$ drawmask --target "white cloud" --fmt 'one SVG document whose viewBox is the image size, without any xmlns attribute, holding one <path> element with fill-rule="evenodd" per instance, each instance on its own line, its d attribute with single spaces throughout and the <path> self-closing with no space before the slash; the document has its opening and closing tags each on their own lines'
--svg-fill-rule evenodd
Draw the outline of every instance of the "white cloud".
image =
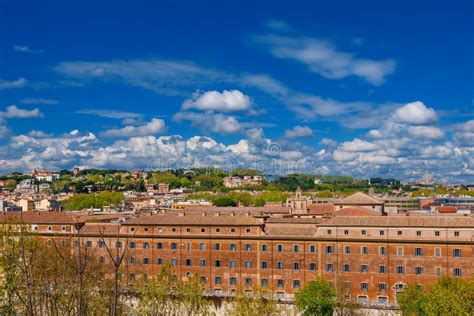
<svg viewBox="0 0 474 316">
<path fill-rule="evenodd" d="M 47 105 L 55 105 L 59 103 L 59 101 L 54 99 L 38 98 L 25 98 L 20 101 L 20 103 L 27 104 Z"/>
<path fill-rule="evenodd" d="M 107 137 L 128 137 L 141 136 L 152 135 L 164 132 L 165 128 L 165 122 L 160 119 L 154 118 L 149 122 L 139 126 L 134 126 L 130 125 L 122 128 L 110 129 L 101 133 L 102 136 Z"/>
<path fill-rule="evenodd" d="M 6 111 L 2 112 L 0 112 L 0 117 L 7 118 L 29 118 L 42 117 L 43 113 L 37 108 L 36 108 L 32 110 L 21 109 L 19 108 L 15 105 L 11 105 L 6 108 Z"/>
<path fill-rule="evenodd" d="M 285 130 L 284 138 L 298 138 L 313 137 L 314 135 L 313 131 L 310 127 L 306 126 L 296 126 L 291 129 L 289 129 Z"/>
<path fill-rule="evenodd" d="M 355 54 L 338 51 L 331 43 L 316 38 L 300 37 L 290 37 L 271 34 L 253 37 L 257 42 L 265 45 L 271 54 L 277 58 L 293 60 L 305 64 L 309 70 L 329 79 L 341 79 L 350 76 L 357 76 L 375 85 L 379 85 L 385 82 L 385 78 L 394 72 L 397 63 L 392 59 L 378 60 L 359 58 L 355 57 Z"/>
<path fill-rule="evenodd" d="M 12 81 L 10 81 L 0 80 L 0 90 L 3 90 L 17 88 L 21 88 L 27 85 L 28 81 L 24 78 L 22 77 L 16 80 Z"/>
<path fill-rule="evenodd" d="M 340 149 L 347 152 L 363 152 L 374 151 L 378 149 L 379 148 L 376 144 L 369 142 L 356 138 L 355 139 L 349 142 L 344 142 L 340 145 Z"/>
<path fill-rule="evenodd" d="M 33 49 L 28 46 L 14 45 L 13 48 L 16 51 L 24 53 L 44 53 L 44 51 L 39 49 Z"/>
<path fill-rule="evenodd" d="M 413 136 L 422 138 L 433 139 L 439 139 L 444 137 L 444 132 L 439 129 L 439 128 L 431 126 L 413 126 L 409 127 L 408 132 Z"/>
<path fill-rule="evenodd" d="M 92 115 L 100 117 L 116 119 L 135 119 L 142 118 L 144 114 L 132 112 L 121 111 L 110 109 L 84 109 L 82 110 L 76 111 L 76 113 L 81 114 Z"/>
<path fill-rule="evenodd" d="M 202 94 L 197 94 L 191 99 L 186 100 L 183 104 L 182 107 L 183 110 L 195 109 L 207 111 L 207 110 L 211 110 L 223 112 L 245 111 L 250 109 L 252 101 L 249 97 L 238 90 L 224 90 L 223 92 L 213 91 L 208 91 Z"/>
<path fill-rule="evenodd" d="M 435 110 L 431 108 L 427 108 L 422 102 L 418 101 L 409 103 L 397 109 L 393 114 L 393 119 L 398 122 L 411 124 L 415 124 L 420 125 L 434 122 L 437 120 L 437 116 Z"/>
<path fill-rule="evenodd" d="M 185 121 L 190 121 L 192 125 L 201 129 L 204 131 L 210 131 L 221 134 L 234 134 L 242 132 L 242 126 L 235 117 L 231 116 L 227 116 L 219 113 L 217 114 L 211 111 L 203 113 L 189 112 L 179 112 L 174 115 L 173 119 L 178 122 Z"/>
<path fill-rule="evenodd" d="M 28 137 L 29 136 L 33 138 L 43 138 L 52 137 L 52 135 L 51 134 L 47 134 L 42 131 L 36 130 L 32 130 L 28 133 Z"/>
</svg>

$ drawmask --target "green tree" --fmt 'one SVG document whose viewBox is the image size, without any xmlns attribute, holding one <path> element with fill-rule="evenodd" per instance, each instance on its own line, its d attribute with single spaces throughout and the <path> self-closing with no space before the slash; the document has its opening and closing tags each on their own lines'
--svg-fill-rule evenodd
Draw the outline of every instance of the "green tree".
<svg viewBox="0 0 474 316">
<path fill-rule="evenodd" d="M 255 287 L 252 292 L 248 293 L 243 292 L 239 292 L 235 297 L 228 301 L 229 304 L 226 311 L 226 315 L 233 316 L 249 316 L 258 315 L 265 316 L 277 314 L 279 310 L 277 305 L 271 294 L 271 291 L 265 288 Z"/>
<path fill-rule="evenodd" d="M 417 287 L 416 283 L 409 283 L 403 291 L 397 295 L 397 300 L 404 315 L 409 316 L 421 316 L 426 315 L 425 307 L 426 303 L 426 296 L 423 290 Z"/>
<path fill-rule="evenodd" d="M 237 204 L 232 198 L 226 197 L 218 197 L 214 199 L 213 200 L 213 204 L 216 206 L 221 207 L 225 207 L 236 206 Z"/>
<path fill-rule="evenodd" d="M 436 283 L 429 287 L 426 296 L 426 311 L 428 315 L 474 315 L 474 276 L 472 276 L 468 279 L 465 279 L 443 276 L 438 279 Z"/>
<path fill-rule="evenodd" d="M 333 314 L 333 310 L 336 305 L 336 293 L 331 284 L 326 280 L 322 278 L 319 278 L 308 283 L 300 290 L 295 295 L 295 306 L 306 316 L 314 315 L 321 316 L 328 316 Z"/>
</svg>

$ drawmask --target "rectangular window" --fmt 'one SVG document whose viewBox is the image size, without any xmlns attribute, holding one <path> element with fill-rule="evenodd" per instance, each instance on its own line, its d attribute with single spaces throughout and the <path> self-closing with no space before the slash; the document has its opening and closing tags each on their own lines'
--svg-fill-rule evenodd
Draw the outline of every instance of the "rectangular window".
<svg viewBox="0 0 474 316">
<path fill-rule="evenodd" d="M 422 275 L 424 272 L 423 267 L 416 267 L 415 270 L 415 274 L 418 275 Z"/>
<path fill-rule="evenodd" d="M 327 264 L 326 269 L 327 272 L 333 272 L 333 265 L 331 264 Z"/>
<path fill-rule="evenodd" d="M 382 274 L 386 273 L 386 266 L 384 265 L 380 265 L 379 268 L 379 273 Z"/>
<path fill-rule="evenodd" d="M 283 288 L 284 286 L 284 280 L 280 279 L 278 279 L 277 282 L 277 287 L 279 288 Z"/>
<path fill-rule="evenodd" d="M 192 260 L 190 259 L 186 259 L 185 262 L 186 267 L 187 266 L 191 266 L 192 264 Z"/>
<path fill-rule="evenodd" d="M 350 265 L 348 264 L 344 264 L 343 267 L 343 271 L 346 272 L 350 272 Z"/>
<path fill-rule="evenodd" d="M 316 251 L 316 246 L 315 245 L 311 245 L 309 246 L 309 250 L 311 253 L 315 253 Z"/>
<path fill-rule="evenodd" d="M 300 280 L 293 280 L 293 288 L 297 288 L 296 289 L 300 288 Z"/>
<path fill-rule="evenodd" d="M 387 284 L 385 283 L 379 283 L 379 292 L 386 292 L 387 290 Z"/>
<path fill-rule="evenodd" d="M 223 282 L 222 281 L 221 277 L 217 276 L 215 278 L 215 285 L 219 285 Z"/>
<path fill-rule="evenodd" d="M 384 230 L 380 230 L 379 233 L 380 236 L 383 236 L 385 232 Z"/>
<path fill-rule="evenodd" d="M 368 283 L 366 282 L 361 282 L 360 287 L 362 291 L 368 291 Z"/>
<path fill-rule="evenodd" d="M 293 251 L 294 253 L 298 253 L 299 251 L 299 245 L 293 245 Z"/>
<path fill-rule="evenodd" d="M 326 246 L 326 253 L 328 254 L 332 254 L 333 252 L 333 247 L 331 246 Z"/>
<path fill-rule="evenodd" d="M 300 266 L 299 263 L 295 262 L 294 264 L 293 262 L 293 270 L 299 270 Z"/>
<path fill-rule="evenodd" d="M 440 231 L 435 231 L 435 236 L 440 236 Z"/>
<path fill-rule="evenodd" d="M 250 278 L 246 278 L 245 281 L 245 285 L 248 287 L 252 286 L 252 279 Z"/>
<path fill-rule="evenodd" d="M 214 246 L 216 247 L 214 247 L 216 251 L 219 251 L 221 249 L 221 245 L 218 243 L 217 242 Z"/>
<path fill-rule="evenodd" d="M 397 266 L 397 274 L 402 275 L 405 273 L 405 269 L 404 266 Z"/>
<path fill-rule="evenodd" d="M 327 230 L 327 235 L 332 235 L 332 230 L 328 229 L 330 230 Z"/>
<path fill-rule="evenodd" d="M 461 249 L 457 248 L 453 249 L 453 257 L 461 257 Z"/>
<path fill-rule="evenodd" d="M 417 236 L 421 236 L 421 231 L 417 231 L 416 234 Z"/>
<path fill-rule="evenodd" d="M 364 246 L 362 247 L 361 248 L 361 254 L 367 255 L 369 252 L 368 247 Z"/>
<path fill-rule="evenodd" d="M 229 250 L 232 251 L 236 251 L 237 249 L 237 248 L 236 244 L 233 244 L 233 243 L 229 245 Z"/>
<path fill-rule="evenodd" d="M 251 245 L 250 244 L 246 244 L 245 247 L 245 251 L 251 251 Z"/>
<path fill-rule="evenodd" d="M 277 262 L 277 269 L 284 269 L 284 263 L 282 262 Z"/>
<path fill-rule="evenodd" d="M 401 231 L 397 231 L 397 235 L 400 236 L 402 236 L 403 232 Z"/>
<path fill-rule="evenodd" d="M 235 286 L 237 282 L 237 279 L 235 277 L 231 277 L 229 280 L 229 284 L 232 286 Z"/>
<path fill-rule="evenodd" d="M 442 272 L 441 267 L 435 267 L 435 274 L 436 276 L 440 276 L 441 274 L 441 270 Z"/>
<path fill-rule="evenodd" d="M 201 259 L 200 262 L 200 267 L 205 267 L 206 265 L 206 260 L 205 259 Z"/>
<path fill-rule="evenodd" d="M 344 246 L 344 254 L 350 254 L 351 250 L 350 246 Z"/>
<path fill-rule="evenodd" d="M 268 263 L 266 261 L 262 261 L 261 264 L 261 268 L 263 269 L 267 269 L 268 267 Z"/>
<path fill-rule="evenodd" d="M 261 286 L 263 287 L 267 287 L 268 285 L 268 279 L 261 279 Z"/>
<path fill-rule="evenodd" d="M 219 260 L 215 260 L 215 267 L 221 267 L 221 261 Z"/>
<path fill-rule="evenodd" d="M 199 249 L 202 251 L 206 250 L 205 249 L 205 243 L 200 243 L 199 245 Z"/>
<path fill-rule="evenodd" d="M 398 248 L 397 246 L 397 256 L 403 256 L 403 247 L 399 246 Z"/>
<path fill-rule="evenodd" d="M 349 235 L 349 230 L 344 230 L 344 235 Z"/>
<path fill-rule="evenodd" d="M 172 243 L 171 242 L 170 247 L 172 250 L 176 250 L 177 248 L 177 244 L 176 243 Z"/>
<path fill-rule="evenodd" d="M 459 235 L 459 231 L 455 231 L 454 234 L 455 237 L 459 237 L 460 233 Z"/>
<path fill-rule="evenodd" d="M 363 273 L 367 273 L 368 271 L 368 265 L 364 264 L 360 266 L 360 272 Z"/>
<path fill-rule="evenodd" d="M 162 249 L 163 248 L 163 244 L 161 242 L 157 242 L 159 243 L 156 243 L 156 249 Z"/>
<path fill-rule="evenodd" d="M 456 276 L 462 276 L 462 270 L 459 268 L 454 268 L 453 271 L 453 275 Z"/>
<path fill-rule="evenodd" d="M 229 267 L 232 268 L 236 268 L 237 266 L 237 262 L 234 260 L 230 260 L 229 263 Z"/>
<path fill-rule="evenodd" d="M 366 230 L 362 230 L 361 233 L 362 235 L 366 235 L 367 231 Z"/>
<path fill-rule="evenodd" d="M 310 263 L 309 266 L 309 270 L 311 271 L 315 271 L 317 266 L 316 263 Z"/>
<path fill-rule="evenodd" d="M 423 256 L 423 248 L 417 248 L 419 247 L 415 248 L 415 256 Z"/>
<path fill-rule="evenodd" d="M 435 257 L 441 257 L 441 248 L 435 248 Z"/>
<path fill-rule="evenodd" d="M 386 255 L 386 248 L 385 246 L 381 246 L 379 249 L 379 254 L 382 255 Z"/>
<path fill-rule="evenodd" d="M 277 252 L 283 252 L 283 245 L 279 244 L 278 246 L 277 244 Z"/>
<path fill-rule="evenodd" d="M 262 252 L 266 252 L 267 250 L 267 245 L 266 244 L 262 244 L 261 246 L 261 250 Z"/>
<path fill-rule="evenodd" d="M 245 261 L 245 268 L 248 269 L 252 268 L 252 262 L 250 261 Z"/>
</svg>

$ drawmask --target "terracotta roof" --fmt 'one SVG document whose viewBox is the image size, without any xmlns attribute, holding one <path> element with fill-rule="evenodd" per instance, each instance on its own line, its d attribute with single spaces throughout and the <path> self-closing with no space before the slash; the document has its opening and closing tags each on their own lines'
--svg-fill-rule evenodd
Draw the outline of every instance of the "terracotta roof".
<svg viewBox="0 0 474 316">
<path fill-rule="evenodd" d="M 267 236 L 277 236 L 281 237 L 288 236 L 313 236 L 315 233 L 317 228 L 314 226 L 307 225 L 307 227 L 280 227 L 282 226 L 276 227 L 268 227 L 265 231 Z"/>
<path fill-rule="evenodd" d="M 380 227 L 457 227 L 465 227 L 474 228 L 474 217 L 468 216 L 424 216 L 415 215 L 411 216 L 336 216 L 320 224 L 319 226 L 348 226 L 367 227 L 371 226 Z"/>
<path fill-rule="evenodd" d="M 84 220 L 84 216 L 78 215 L 71 213 L 60 212 L 40 211 L 30 211 L 28 212 L 4 212 L 0 213 L 0 223 L 11 221 L 17 221 L 30 224 L 74 224 L 78 222 L 83 224 Z"/>
<path fill-rule="evenodd" d="M 171 226 L 169 225 L 178 226 L 230 226 L 261 226 L 262 221 L 250 215 L 242 214 L 237 214 L 233 215 L 230 213 L 212 213 L 204 215 L 201 213 L 170 212 L 162 214 L 146 215 L 130 219 L 122 225 L 156 225 Z"/>
<path fill-rule="evenodd" d="M 336 205 L 380 205 L 384 204 L 384 202 L 361 192 L 357 192 L 349 196 L 333 203 Z"/>
<path fill-rule="evenodd" d="M 192 205 L 188 206 L 184 206 L 184 210 L 186 212 L 227 212 L 244 213 L 248 212 L 253 213 L 260 213 L 265 214 L 280 213 L 282 214 L 289 213 L 289 207 L 278 205 L 270 205 L 262 207 L 228 207 L 206 206 L 201 206 Z"/>
<path fill-rule="evenodd" d="M 457 208 L 454 206 L 438 206 L 436 209 L 438 213 L 457 213 Z"/>
<path fill-rule="evenodd" d="M 378 214 L 374 212 L 364 208 L 351 207 L 347 207 L 342 209 L 335 212 L 334 211 L 334 216 L 377 216 Z"/>
<path fill-rule="evenodd" d="M 303 218 L 291 217 L 280 218 L 276 217 L 269 217 L 265 222 L 265 224 L 279 223 L 296 224 L 316 224 L 321 223 L 321 219 L 313 218 L 307 218 L 301 217 Z"/>
<path fill-rule="evenodd" d="M 119 225 L 115 223 L 87 223 L 81 228 L 80 233 L 83 234 L 87 234 L 100 235 L 98 234 L 110 235 L 117 234 L 117 229 Z"/>
<path fill-rule="evenodd" d="M 308 206 L 308 214 L 320 215 L 331 214 L 335 211 L 335 207 L 334 204 L 330 203 L 315 203 Z"/>
</svg>

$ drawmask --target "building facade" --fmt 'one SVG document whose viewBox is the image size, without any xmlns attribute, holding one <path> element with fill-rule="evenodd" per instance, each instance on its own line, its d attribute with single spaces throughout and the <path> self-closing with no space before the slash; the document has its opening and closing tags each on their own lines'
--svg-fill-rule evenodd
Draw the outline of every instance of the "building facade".
<svg viewBox="0 0 474 316">
<path fill-rule="evenodd" d="M 96 247 L 99 260 L 104 266 L 112 268 L 112 263 L 105 246 L 117 253 L 127 248 L 123 273 L 131 281 L 153 276 L 159 272 L 163 264 L 171 264 L 175 275 L 181 279 L 191 274 L 197 274 L 209 295 L 220 296 L 234 295 L 239 290 L 251 292 L 255 286 L 262 286 L 272 291 L 278 299 L 292 301 L 294 293 L 316 277 L 324 277 L 349 300 L 360 303 L 377 304 L 396 303 L 396 294 L 408 284 L 413 282 L 422 286 L 432 283 L 441 275 L 468 277 L 474 272 L 474 218 L 470 216 L 335 216 L 329 219 L 280 217 L 257 215 L 247 212 L 220 212 L 215 209 L 211 212 L 189 212 L 177 211 L 161 214 L 133 217 L 120 223 L 94 223 L 66 213 L 42 212 L 29 212 L 21 218 L 45 239 L 61 238 L 76 231 L 81 234 L 87 247 Z M 0 215 L 0 220 L 4 221 L 5 214 Z"/>
</svg>

